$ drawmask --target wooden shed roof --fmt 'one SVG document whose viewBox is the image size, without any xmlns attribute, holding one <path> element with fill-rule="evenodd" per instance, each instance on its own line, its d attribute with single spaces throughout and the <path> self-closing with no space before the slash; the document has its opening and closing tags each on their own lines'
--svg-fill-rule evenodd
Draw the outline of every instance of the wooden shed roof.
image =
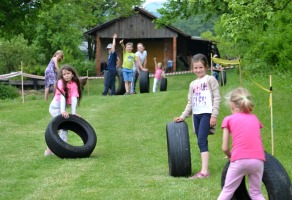
<svg viewBox="0 0 292 200">
<path fill-rule="evenodd" d="M 138 7 L 134 8 L 135 13 L 128 17 L 127 18 L 123 17 L 117 18 L 100 25 L 98 25 L 91 29 L 85 32 L 84 34 L 89 35 L 95 36 L 97 34 L 102 38 L 107 38 L 112 36 L 112 33 L 117 32 L 120 38 L 134 38 L 132 39 L 139 38 L 169 38 L 181 36 L 191 39 L 191 36 L 172 26 L 166 26 L 155 30 L 155 25 L 152 21 L 157 18 L 157 17 L 143 9 Z"/>
</svg>

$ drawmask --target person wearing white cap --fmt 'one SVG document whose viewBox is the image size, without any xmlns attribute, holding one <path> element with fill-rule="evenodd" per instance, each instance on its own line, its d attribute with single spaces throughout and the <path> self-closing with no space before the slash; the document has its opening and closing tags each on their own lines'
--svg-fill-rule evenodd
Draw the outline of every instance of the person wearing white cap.
<svg viewBox="0 0 292 200">
<path fill-rule="evenodd" d="M 113 39 L 112 43 L 109 43 L 106 48 L 107 48 L 109 54 L 108 59 L 107 67 L 107 71 L 104 78 L 105 78 L 104 83 L 104 90 L 102 93 L 103 96 L 106 96 L 108 93 L 109 89 L 111 89 L 110 95 L 115 95 L 115 82 L 117 70 L 116 69 L 117 61 L 118 59 L 117 54 L 115 50 L 116 44 L 116 39 L 117 35 L 115 32 L 113 35 Z"/>
</svg>

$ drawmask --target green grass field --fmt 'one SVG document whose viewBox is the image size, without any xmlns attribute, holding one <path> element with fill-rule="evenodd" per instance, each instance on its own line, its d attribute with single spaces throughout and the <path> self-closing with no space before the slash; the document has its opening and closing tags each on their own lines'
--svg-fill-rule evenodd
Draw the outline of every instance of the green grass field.
<svg viewBox="0 0 292 200">
<path fill-rule="evenodd" d="M 97 135 L 97 144 L 95 150 L 89 158 L 81 159 L 61 159 L 56 156 L 44 157 L 45 144 L 44 133 L 51 118 L 48 111 L 50 101 L 43 101 L 43 94 L 26 94 L 24 104 L 21 98 L 8 101 L 0 101 L 0 151 L 1 155 L 0 164 L 0 199 L 11 200 L 22 199 L 26 200 L 55 199 L 143 199 L 149 200 L 166 199 L 187 199 L 209 200 L 216 199 L 221 190 L 221 174 L 223 167 L 227 162 L 221 150 L 222 132 L 218 126 L 217 133 L 209 138 L 211 178 L 202 180 L 190 180 L 186 178 L 176 178 L 169 176 L 166 136 L 166 124 L 181 113 L 185 108 L 189 83 L 196 77 L 192 74 L 168 76 L 168 90 L 164 92 L 141 94 L 125 96 L 100 96 L 103 89 L 102 80 L 90 80 L 84 91 L 84 97 L 77 112 L 93 126 Z M 291 178 L 292 172 L 292 139 L 290 106 L 292 90 L 292 79 L 273 75 L 273 108 L 274 130 L 274 156 L 282 163 Z M 272 152 L 269 98 L 269 93 L 263 90 L 250 81 L 243 78 L 243 86 L 249 89 L 252 95 L 255 106 L 254 112 L 263 123 L 262 136 L 266 152 Z M 237 70 L 227 70 L 227 85 L 219 88 L 223 99 L 217 125 L 220 125 L 224 117 L 231 112 L 224 102 L 224 95 L 232 89 L 240 85 Z M 200 168 L 200 156 L 195 137 L 192 132 L 191 119 L 186 119 L 189 127 L 192 161 L 192 170 L 195 174 Z M 254 80 L 269 90 L 269 76 L 252 76 Z M 73 133 L 69 134 L 69 143 L 78 139 Z M 151 77 L 151 92 L 153 82 Z"/>
</svg>

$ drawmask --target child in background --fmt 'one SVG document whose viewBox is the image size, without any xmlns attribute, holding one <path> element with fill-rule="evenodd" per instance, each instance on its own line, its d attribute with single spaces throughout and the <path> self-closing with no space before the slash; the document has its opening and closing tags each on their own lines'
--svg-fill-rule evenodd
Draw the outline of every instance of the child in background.
<svg viewBox="0 0 292 200">
<path fill-rule="evenodd" d="M 50 113 L 53 118 L 61 114 L 64 118 L 68 118 L 69 116 L 68 112 L 66 112 L 66 106 L 71 105 L 71 113 L 77 116 L 76 112 L 76 108 L 80 103 L 80 102 L 82 95 L 82 91 L 80 85 L 79 79 L 76 72 L 75 71 L 70 65 L 64 65 L 59 71 L 57 84 L 55 90 L 54 97 L 50 105 L 49 110 Z M 67 142 L 67 136 L 68 130 L 64 130 L 60 129 L 60 135 L 61 139 L 65 142 Z M 51 150 L 48 147 L 45 152 L 45 156 L 47 156 L 53 154 Z"/>
<path fill-rule="evenodd" d="M 141 65 L 143 66 L 143 69 L 140 69 L 144 71 L 148 68 L 146 68 L 147 62 L 147 51 L 146 51 L 144 46 L 143 43 L 138 43 L 137 46 L 137 50 L 139 50 L 135 53 L 137 58 L 138 57 L 139 57 Z M 139 73 L 138 74 L 139 70 L 137 65 L 136 67 L 137 62 L 136 61 L 133 67 L 133 80 L 131 84 L 131 94 L 136 94 L 136 83 L 138 79 Z"/>
<path fill-rule="evenodd" d="M 213 74 L 212 74 L 217 80 L 218 82 L 219 80 L 219 76 L 220 72 L 224 71 L 223 70 L 222 66 L 220 64 L 216 64 L 214 61 L 212 68 Z M 212 57 L 217 58 L 218 56 L 216 54 Z"/>
<path fill-rule="evenodd" d="M 136 57 L 135 53 L 132 52 L 133 48 L 133 43 L 129 42 L 125 45 L 127 46 L 124 45 L 123 40 L 121 40 L 120 43 L 123 49 L 123 62 L 122 66 L 123 70 L 122 70 L 125 83 L 125 88 L 126 92 L 125 95 L 129 95 L 130 93 L 131 82 L 133 81 L 133 65 L 137 62 L 136 66 L 138 66 L 137 69 L 139 73 L 139 68 L 142 69 L 144 69 L 143 68 L 139 59 L 139 57 Z"/>
<path fill-rule="evenodd" d="M 63 52 L 60 50 L 58 50 L 53 56 L 53 57 L 50 61 L 45 71 L 45 100 L 48 100 L 48 97 L 50 86 L 53 86 L 54 88 L 56 81 L 56 74 L 59 69 L 58 62 L 59 64 L 59 61 L 63 60 L 64 56 Z"/>
<path fill-rule="evenodd" d="M 105 75 L 104 86 L 104 90 L 102 93 L 103 96 L 105 96 L 108 94 L 109 88 L 111 92 L 110 95 L 115 95 L 115 82 L 117 71 L 117 61 L 118 59 L 117 54 L 115 50 L 116 46 L 116 39 L 117 35 L 115 32 L 113 35 L 113 39 L 112 43 L 109 43 L 106 48 L 107 48 L 109 54 L 108 59 L 107 67 L 107 71 Z"/>
<path fill-rule="evenodd" d="M 202 163 L 201 170 L 193 176 L 192 175 L 191 179 L 203 178 L 207 178 L 211 175 L 208 169 L 209 161 L 208 140 L 208 136 L 211 127 L 216 127 L 217 117 L 219 113 L 219 107 L 221 98 L 219 91 L 219 86 L 217 80 L 212 76 L 207 75 L 208 65 L 208 61 L 206 56 L 202 54 L 196 54 L 192 59 L 192 65 L 194 73 L 198 78 L 191 82 L 189 89 L 188 98 L 188 102 L 186 106 L 185 110 L 180 117 L 175 117 L 173 121 L 178 122 L 184 121 L 188 117 L 192 115 L 193 121 L 193 125 L 198 141 L 198 145 L 200 150 Z"/>
<path fill-rule="evenodd" d="M 225 117 L 222 123 L 223 137 L 222 150 L 230 159 L 230 164 L 227 172 L 224 186 L 217 200 L 227 200 L 231 199 L 236 189 L 237 189 L 245 175 L 248 175 L 249 188 L 249 194 L 252 199 L 263 200 L 264 198 L 261 192 L 261 185 L 264 167 L 265 155 L 260 133 L 260 129 L 263 127 L 261 123 L 255 115 L 251 113 L 254 107 L 249 92 L 243 88 L 238 88 L 233 90 L 228 98 L 229 104 L 232 114 L 232 115 Z M 229 134 L 232 138 L 232 151 L 229 150 Z"/>
<path fill-rule="evenodd" d="M 157 63 L 156 61 L 156 57 L 153 58 L 155 65 L 155 73 L 154 80 L 153 89 L 153 93 L 155 93 L 158 85 L 160 82 L 162 77 L 166 78 L 165 77 L 165 75 L 162 68 L 162 63 L 160 62 Z"/>
</svg>

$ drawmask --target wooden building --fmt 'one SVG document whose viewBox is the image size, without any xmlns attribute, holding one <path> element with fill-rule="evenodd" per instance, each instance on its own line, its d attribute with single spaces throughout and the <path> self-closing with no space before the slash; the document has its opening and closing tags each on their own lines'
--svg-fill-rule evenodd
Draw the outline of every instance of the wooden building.
<svg viewBox="0 0 292 200">
<path fill-rule="evenodd" d="M 215 42 L 213 41 L 196 38 L 194 38 L 171 26 L 166 26 L 155 30 L 155 24 L 152 22 L 156 17 L 142 8 L 135 7 L 133 14 L 126 18 L 118 18 L 97 26 L 86 32 L 84 34 L 95 37 L 96 43 L 96 65 L 97 73 L 101 72 L 101 62 L 107 62 L 108 53 L 106 49 L 107 44 L 112 42 L 112 34 L 117 33 L 118 35 L 117 40 L 116 51 L 120 59 L 122 59 L 122 49 L 118 42 L 122 39 L 124 39 L 124 45 L 128 42 L 134 42 L 134 48 L 133 52 L 136 52 L 137 43 L 143 43 L 148 54 L 147 61 L 147 67 L 150 72 L 154 72 L 154 65 L 153 58 L 156 57 L 158 62 L 162 62 L 164 67 L 166 67 L 168 60 L 173 61 L 173 71 L 189 70 L 190 64 L 191 56 L 197 53 L 202 53 L 209 57 L 217 48 Z"/>
</svg>

